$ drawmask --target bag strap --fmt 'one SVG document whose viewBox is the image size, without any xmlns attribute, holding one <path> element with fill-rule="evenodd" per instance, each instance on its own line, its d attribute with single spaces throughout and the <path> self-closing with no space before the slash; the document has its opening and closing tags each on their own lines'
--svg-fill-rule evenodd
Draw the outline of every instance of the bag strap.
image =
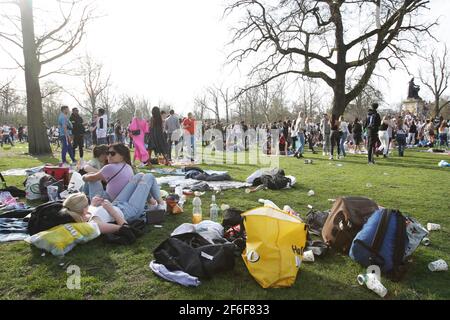
<svg viewBox="0 0 450 320">
<path fill-rule="evenodd" d="M 378 224 L 373 241 L 371 245 L 367 245 L 367 244 L 360 240 L 356 240 L 355 243 L 357 243 L 363 247 L 371 253 L 369 260 L 372 264 L 379 265 L 380 267 L 384 265 L 385 259 L 380 255 L 379 251 L 383 243 L 388 225 L 389 219 L 391 215 L 389 210 L 382 210 L 382 216 Z"/>
<path fill-rule="evenodd" d="M 372 244 L 372 250 L 378 253 L 383 243 L 388 225 L 391 215 L 391 211 L 387 210 L 383 210 L 381 219 L 380 219 L 374 238 Z"/>
<path fill-rule="evenodd" d="M 405 253 L 406 223 L 406 218 L 398 211 L 393 212 L 395 213 L 397 220 L 397 226 L 396 233 L 395 246 L 393 256 L 393 260 L 394 266 L 392 274 L 394 280 L 399 280 L 402 275 L 404 270 L 403 265 L 404 265 L 403 261 Z"/>
<path fill-rule="evenodd" d="M 123 170 L 127 164 L 126 162 L 121 169 L 110 179 L 107 181 L 107 185 L 108 184 L 120 174 Z"/>
</svg>

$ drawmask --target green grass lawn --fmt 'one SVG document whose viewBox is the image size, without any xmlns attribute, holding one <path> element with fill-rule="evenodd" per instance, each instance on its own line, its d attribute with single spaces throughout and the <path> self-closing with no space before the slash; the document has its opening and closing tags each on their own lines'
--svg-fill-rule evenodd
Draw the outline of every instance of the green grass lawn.
<svg viewBox="0 0 450 320">
<path fill-rule="evenodd" d="M 237 299 L 265 299 L 269 300 L 316 299 L 377 299 L 376 295 L 357 284 L 356 277 L 365 270 L 346 256 L 331 253 L 312 264 L 303 264 L 295 285 L 288 289 L 263 290 L 251 277 L 241 259 L 236 259 L 236 266 L 234 270 L 204 281 L 200 287 L 194 289 L 186 288 L 160 280 L 150 270 L 148 266 L 154 249 L 179 225 L 190 221 L 191 203 L 182 216 L 168 218 L 162 229 L 153 228 L 132 247 L 119 247 L 106 244 L 100 239 L 76 248 L 61 260 L 31 247 L 24 242 L 0 245 L 0 299 Z M 429 222 L 441 224 L 444 230 L 430 234 L 432 245 L 428 247 L 420 246 L 412 258 L 407 275 L 402 282 L 396 283 L 382 279 L 389 292 L 387 299 L 450 299 L 450 272 L 432 273 L 427 268 L 428 263 L 442 258 L 450 264 L 450 169 L 442 169 L 437 166 L 440 160 L 450 160 L 448 155 L 436 155 L 409 150 L 404 158 L 393 157 L 386 160 L 380 159 L 377 165 L 368 167 L 364 156 L 350 156 L 344 160 L 332 162 L 320 156 L 307 156 L 315 160 L 313 165 L 305 165 L 302 161 L 291 158 L 282 158 L 280 165 L 288 175 L 296 175 L 298 183 L 294 189 L 286 191 L 264 191 L 248 195 L 242 190 L 228 191 L 217 197 L 219 205 L 224 203 L 243 210 L 250 209 L 258 206 L 257 200 L 261 198 L 270 199 L 280 206 L 288 205 L 304 215 L 308 210 L 308 205 L 321 210 L 329 209 L 332 205 L 328 200 L 343 196 L 369 196 L 384 206 L 398 209 L 416 218 L 424 225 Z M 0 171 L 15 168 L 27 168 L 58 160 L 50 158 L 33 158 L 25 155 L 26 149 L 22 144 L 10 151 L 0 150 Z M 81 290 L 68 290 L 66 284 L 68 275 L 60 263 L 78 265 L 82 271 Z M 234 179 L 242 181 L 258 167 L 252 166 L 230 165 L 204 167 L 228 171 Z M 21 186 L 24 178 L 7 177 L 7 184 Z M 209 207 L 210 195 L 203 197 L 204 210 Z M 316 197 L 308 197 L 307 192 L 312 189 L 316 192 Z"/>
</svg>

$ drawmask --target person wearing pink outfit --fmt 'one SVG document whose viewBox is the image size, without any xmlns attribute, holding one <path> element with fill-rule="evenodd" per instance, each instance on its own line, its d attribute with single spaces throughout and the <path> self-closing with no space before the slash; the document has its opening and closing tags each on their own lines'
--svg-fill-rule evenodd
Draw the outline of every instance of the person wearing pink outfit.
<svg viewBox="0 0 450 320">
<path fill-rule="evenodd" d="M 138 159 L 144 166 L 149 160 L 149 155 L 144 142 L 145 136 L 149 132 L 149 128 L 148 123 L 145 119 L 142 118 L 142 113 L 138 110 L 137 110 L 131 124 L 130 123 L 129 129 L 130 135 L 133 140 L 135 147 L 134 163 Z"/>
</svg>

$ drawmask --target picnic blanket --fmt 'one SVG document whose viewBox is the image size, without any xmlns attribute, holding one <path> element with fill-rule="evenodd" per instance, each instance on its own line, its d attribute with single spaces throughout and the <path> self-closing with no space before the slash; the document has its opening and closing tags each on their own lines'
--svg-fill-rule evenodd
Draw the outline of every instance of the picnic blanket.
<svg viewBox="0 0 450 320">
<path fill-rule="evenodd" d="M 44 166 L 40 166 L 40 167 L 31 168 L 21 169 L 11 169 L 0 173 L 4 176 L 26 176 L 31 175 L 35 173 L 40 172 L 44 170 Z"/>
<path fill-rule="evenodd" d="M 141 171 L 150 173 L 155 174 L 163 175 L 178 176 L 185 176 L 187 172 L 182 169 L 178 168 L 177 169 L 173 168 L 154 168 L 156 169 L 148 170 L 141 170 Z M 229 173 L 226 171 L 204 170 L 204 171 L 205 173 L 209 175 L 215 175 L 213 174 L 221 175 Z"/>
<path fill-rule="evenodd" d="M 28 222 L 26 222 L 22 219 L 6 218 L 0 218 L 0 243 L 15 241 L 22 241 L 29 237 L 27 227 L 28 229 Z"/>
<path fill-rule="evenodd" d="M 183 176 L 167 176 L 161 177 L 156 179 L 159 186 L 168 185 L 173 188 L 180 186 L 184 189 L 188 189 L 200 182 L 197 180 L 191 179 L 187 179 Z M 207 182 L 207 184 L 211 190 L 224 190 L 246 188 L 252 186 L 248 183 L 233 181 L 215 181 L 213 182 Z"/>
</svg>

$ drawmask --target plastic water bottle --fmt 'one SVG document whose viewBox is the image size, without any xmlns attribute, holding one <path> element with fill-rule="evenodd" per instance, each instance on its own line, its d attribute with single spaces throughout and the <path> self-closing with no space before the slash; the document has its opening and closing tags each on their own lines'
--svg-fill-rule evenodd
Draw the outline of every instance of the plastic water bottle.
<svg viewBox="0 0 450 320">
<path fill-rule="evenodd" d="M 195 196 L 195 197 L 193 201 L 193 214 L 192 223 L 195 224 L 200 224 L 198 223 L 202 222 L 202 203 L 198 193 L 196 191 Z"/>
<path fill-rule="evenodd" d="M 217 204 L 216 203 L 216 198 L 214 194 L 212 197 L 212 203 L 210 209 L 210 220 L 214 222 L 218 222 L 218 218 L 219 208 Z"/>
<path fill-rule="evenodd" d="M 281 210 L 278 206 L 273 203 L 272 201 L 263 199 L 259 199 L 258 203 L 264 204 L 265 207 L 269 207 L 279 210 Z"/>
</svg>

